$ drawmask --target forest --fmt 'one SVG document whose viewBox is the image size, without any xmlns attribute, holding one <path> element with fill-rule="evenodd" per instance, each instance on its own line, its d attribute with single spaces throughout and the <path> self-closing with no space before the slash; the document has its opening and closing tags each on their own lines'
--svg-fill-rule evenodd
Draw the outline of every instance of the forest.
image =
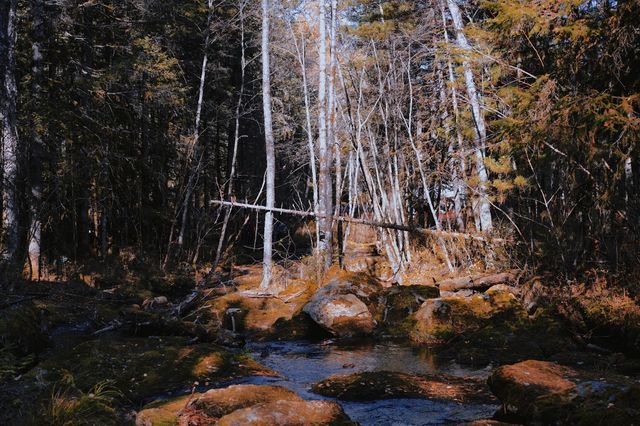
<svg viewBox="0 0 640 426">
<path fill-rule="evenodd" d="M 640 0 L 0 0 L 0 425 L 510 425 L 634 425 L 640 415 Z"/>
</svg>

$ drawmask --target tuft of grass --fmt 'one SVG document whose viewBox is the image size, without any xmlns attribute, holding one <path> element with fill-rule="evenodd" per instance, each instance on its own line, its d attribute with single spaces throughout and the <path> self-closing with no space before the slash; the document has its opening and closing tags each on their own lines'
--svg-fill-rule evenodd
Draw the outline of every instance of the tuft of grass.
<svg viewBox="0 0 640 426">
<path fill-rule="evenodd" d="M 52 393 L 44 414 L 43 423 L 52 426 L 80 426 L 100 424 L 105 425 L 118 425 L 119 421 L 116 411 L 113 407 L 114 400 L 123 396 L 121 392 L 113 386 L 111 381 L 103 381 L 96 384 L 90 391 L 85 393 L 73 388 L 73 378 L 65 376 L 58 385 L 54 386 Z"/>
</svg>

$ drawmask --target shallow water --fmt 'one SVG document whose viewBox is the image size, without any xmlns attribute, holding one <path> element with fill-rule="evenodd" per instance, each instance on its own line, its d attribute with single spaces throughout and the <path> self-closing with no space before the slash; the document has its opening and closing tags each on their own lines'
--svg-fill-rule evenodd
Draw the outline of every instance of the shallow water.
<svg viewBox="0 0 640 426">
<path fill-rule="evenodd" d="M 330 341 L 319 342 L 289 342 L 249 343 L 246 349 L 257 361 L 281 374 L 283 378 L 257 377 L 246 378 L 236 383 L 272 384 L 289 388 L 307 399 L 329 399 L 310 392 L 311 385 L 334 374 L 346 374 L 364 371 L 377 371 L 384 370 L 417 374 L 439 372 L 461 376 L 487 377 L 489 370 L 466 370 L 454 364 L 437 365 L 433 356 L 428 350 L 415 348 L 408 345 L 395 342 L 352 342 L 347 344 Z M 462 404 L 451 401 L 435 401 L 423 399 L 393 399 L 362 402 L 340 401 L 347 414 L 362 425 L 429 425 L 456 424 L 483 418 L 490 418 L 499 406 L 483 404 Z"/>
</svg>

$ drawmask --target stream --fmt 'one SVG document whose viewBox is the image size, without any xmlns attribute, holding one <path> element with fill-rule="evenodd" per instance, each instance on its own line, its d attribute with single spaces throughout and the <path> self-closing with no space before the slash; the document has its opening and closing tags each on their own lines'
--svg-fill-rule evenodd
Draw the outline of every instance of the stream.
<svg viewBox="0 0 640 426">
<path fill-rule="evenodd" d="M 245 348 L 255 360 L 281 374 L 283 378 L 263 377 L 250 377 L 235 382 L 240 383 L 279 385 L 291 389 L 306 399 L 330 399 L 310 392 L 311 385 L 334 374 L 347 374 L 356 372 L 385 370 L 415 374 L 440 372 L 460 376 L 488 377 L 489 370 L 468 370 L 454 364 L 444 365 L 437 365 L 428 350 L 415 348 L 403 343 L 385 341 L 381 342 L 364 341 L 344 343 L 327 340 L 320 342 L 308 342 L 304 341 L 284 342 L 249 343 Z M 478 404 L 462 404 L 451 401 L 435 401 L 424 399 L 389 399 L 363 402 L 339 401 L 351 419 L 363 425 L 438 425 L 457 424 L 484 418 L 490 418 L 497 409 L 498 405 Z"/>
</svg>

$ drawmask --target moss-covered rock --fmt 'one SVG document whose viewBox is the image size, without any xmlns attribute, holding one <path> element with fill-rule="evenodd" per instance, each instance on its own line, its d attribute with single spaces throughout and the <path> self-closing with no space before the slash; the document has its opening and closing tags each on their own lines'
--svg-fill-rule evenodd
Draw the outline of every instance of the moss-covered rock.
<svg viewBox="0 0 640 426">
<path fill-rule="evenodd" d="M 415 313 L 426 300 L 440 297 L 440 292 L 438 288 L 433 286 L 419 285 L 409 285 L 407 286 L 394 286 L 390 288 L 385 292 L 386 300 L 386 311 L 384 317 L 384 321 L 389 322 L 395 322 L 402 321 L 412 314 Z"/>
<path fill-rule="evenodd" d="M 558 320 L 546 315 L 541 315 L 537 317 L 508 318 L 501 320 L 497 318 L 487 322 L 478 329 L 464 332 L 456 336 L 446 345 L 442 345 L 437 348 L 439 359 L 455 359 L 459 364 L 480 367 L 492 363 L 496 365 L 508 364 L 530 359 L 548 359 L 564 351 L 570 351 L 578 349 L 570 333 Z"/>
<path fill-rule="evenodd" d="M 443 374 L 433 375 L 412 375 L 404 373 L 384 371 L 376 371 L 374 372 L 365 372 L 346 375 L 333 376 L 313 385 L 312 390 L 319 394 L 344 400 L 362 401 L 399 398 L 422 398 L 448 400 L 460 402 L 490 402 L 494 401 L 485 383 L 477 379 L 463 378 Z"/>
<path fill-rule="evenodd" d="M 382 315 L 375 319 L 380 323 L 382 333 L 387 336 L 398 337 L 408 337 L 415 324 L 414 314 L 426 300 L 439 297 L 439 291 L 437 287 L 422 285 L 408 285 L 404 286 L 393 286 L 385 290 L 383 294 L 383 309 L 381 309 Z"/>
<path fill-rule="evenodd" d="M 315 322 L 334 335 L 341 337 L 349 337 L 367 335 L 372 333 L 376 323 L 375 319 L 381 312 L 381 294 L 384 288 L 375 278 L 361 274 L 342 272 L 332 272 L 330 281 L 317 291 L 303 309 Z"/>
<path fill-rule="evenodd" d="M 585 327 L 597 342 L 613 346 L 625 351 L 636 354 L 640 353 L 640 304 L 626 295 L 604 294 L 595 296 L 578 298 L 573 301 L 581 315 Z"/>
<path fill-rule="evenodd" d="M 159 401 L 148 405 L 137 414 L 136 425 L 179 424 L 192 423 L 195 418 L 202 422 L 206 418 L 211 424 L 218 419 L 237 410 L 259 404 L 281 400 L 301 401 L 303 399 L 293 392 L 278 386 L 240 385 L 234 385 L 223 388 L 212 389 L 204 393 L 199 393 L 176 398 L 166 401 Z M 191 423 L 187 419 L 192 419 Z"/>
<path fill-rule="evenodd" d="M 528 360 L 517 364 L 502 366 L 494 371 L 488 381 L 490 388 L 503 404 L 503 412 L 515 419 L 530 424 L 628 424 L 634 424 L 640 413 L 640 387 L 624 377 L 610 375 L 605 379 L 596 374 L 542 361 Z"/>
<path fill-rule="evenodd" d="M 368 335 L 373 332 L 375 325 L 372 315 L 365 304 L 353 294 L 331 294 L 322 292 L 316 295 L 304 309 L 307 314 L 317 323 L 331 333 L 340 337 L 348 337 Z"/>
<path fill-rule="evenodd" d="M 280 386 L 254 385 L 234 385 L 220 389 L 212 389 L 194 399 L 188 406 L 189 409 L 201 412 L 212 418 L 219 418 L 236 410 L 263 403 L 281 400 L 294 401 L 301 401 L 302 399 L 294 392 Z"/>
<path fill-rule="evenodd" d="M 159 400 L 145 406 L 144 409 L 137 413 L 136 418 L 136 426 L 176 426 L 180 423 L 178 417 L 182 410 L 184 410 L 192 399 L 199 394 L 194 395 L 186 395 L 168 400 Z"/>
<path fill-rule="evenodd" d="M 533 421 L 539 424 L 551 424 L 595 426 L 604 424 L 617 425 L 636 425 L 640 416 L 640 386 L 636 384 L 625 386 L 602 384 L 596 381 L 579 384 L 576 391 L 566 391 L 557 395 L 545 395 L 536 402 L 537 410 L 537 420 Z"/>
<path fill-rule="evenodd" d="M 233 292 L 214 299 L 203 302 L 204 306 L 198 310 L 199 314 L 199 321 L 213 327 L 219 327 L 236 332 L 244 333 L 259 339 L 272 338 L 283 338 L 283 331 L 289 328 L 296 337 L 305 337 L 303 328 L 297 329 L 298 321 L 293 319 L 300 315 L 303 307 L 314 293 L 315 287 L 312 283 L 300 280 L 293 280 L 287 283 L 286 289 L 273 296 L 266 296 L 244 291 Z"/>
<path fill-rule="evenodd" d="M 290 390 L 277 386 L 255 385 L 234 385 L 223 388 L 213 389 L 206 392 L 177 398 L 167 401 L 160 401 L 150 404 L 137 414 L 136 426 L 177 425 L 181 424 L 198 425 L 212 424 L 225 425 L 255 424 L 266 425 L 339 424 L 352 424 L 339 405 L 333 402 L 321 401 L 306 401 Z"/>
<path fill-rule="evenodd" d="M 513 294 L 506 292 L 497 292 L 487 295 L 477 295 L 470 297 L 452 297 L 429 299 L 421 306 L 415 316 L 416 323 L 411 335 L 413 340 L 422 343 L 443 343 L 464 332 L 478 330 L 492 321 L 515 321 L 527 315 L 521 305 Z"/>
<path fill-rule="evenodd" d="M 411 330 L 411 338 L 416 342 L 435 345 L 439 359 L 452 359 L 460 364 L 481 367 L 491 363 L 499 365 L 513 363 L 528 359 L 547 359 L 558 353 L 578 349 L 566 325 L 540 308 L 534 316 L 529 316 L 520 301 L 511 293 L 497 288 L 484 294 L 470 297 L 450 297 L 427 300 L 415 315 L 415 323 Z"/>
</svg>

